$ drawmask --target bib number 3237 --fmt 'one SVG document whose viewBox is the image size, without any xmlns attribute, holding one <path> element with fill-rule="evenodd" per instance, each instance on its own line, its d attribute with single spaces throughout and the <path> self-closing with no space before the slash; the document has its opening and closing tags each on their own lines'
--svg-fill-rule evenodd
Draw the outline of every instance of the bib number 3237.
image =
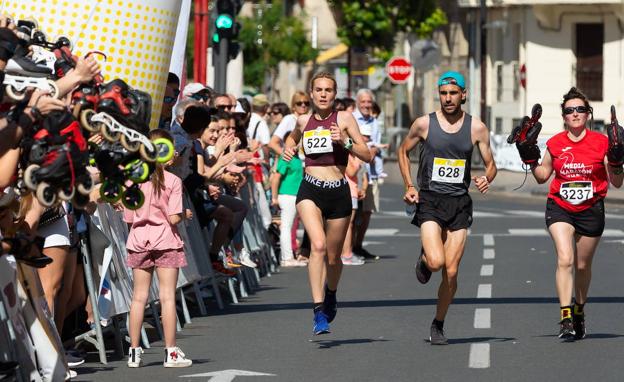
<svg viewBox="0 0 624 382">
<path fill-rule="evenodd" d="M 580 204 L 584 202 L 593 198 L 593 186 L 591 181 L 578 181 L 576 182 L 570 182 L 562 183 L 560 187 L 559 193 L 562 199 L 571 204 L 576 205 Z"/>
<path fill-rule="evenodd" d="M 317 129 L 315 130 L 309 130 L 304 132 L 303 137 L 303 144 L 304 150 L 306 154 L 313 154 L 328 153 L 333 151 L 333 149 L 330 130 L 326 129 Z"/>
<path fill-rule="evenodd" d="M 439 158 L 435 157 L 433 161 L 432 181 L 447 183 L 462 183 L 464 179 L 466 160 L 464 159 L 453 159 Z"/>
</svg>

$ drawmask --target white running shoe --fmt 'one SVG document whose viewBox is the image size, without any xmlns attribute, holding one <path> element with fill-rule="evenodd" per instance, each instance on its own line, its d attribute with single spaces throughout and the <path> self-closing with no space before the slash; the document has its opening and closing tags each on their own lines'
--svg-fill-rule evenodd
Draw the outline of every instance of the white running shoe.
<svg viewBox="0 0 624 382">
<path fill-rule="evenodd" d="M 239 257 L 240 261 L 243 265 L 248 267 L 255 268 L 257 267 L 257 265 L 251 258 L 251 256 L 249 252 L 244 247 L 240 250 Z"/>
<path fill-rule="evenodd" d="M 290 260 L 285 260 L 280 262 L 280 266 L 283 267 L 307 267 L 307 263 L 305 262 L 294 259 L 288 259 Z"/>
<path fill-rule="evenodd" d="M 162 365 L 166 368 L 181 368 L 188 367 L 192 365 L 192 360 L 186 358 L 184 353 L 182 352 L 180 348 L 176 346 L 172 348 L 165 348 L 165 359 Z"/>
<path fill-rule="evenodd" d="M 67 381 L 77 377 L 77 375 L 78 375 L 76 371 L 69 369 L 66 374 L 65 380 Z"/>
<path fill-rule="evenodd" d="M 350 265 L 348 266 L 355 265 L 363 265 L 365 264 L 365 260 L 360 257 L 356 255 L 352 255 L 351 257 L 347 257 L 341 256 L 341 258 L 343 265 Z"/>
<path fill-rule="evenodd" d="M 131 368 L 137 368 L 142 366 L 142 360 L 141 355 L 144 353 L 142 348 L 138 347 L 134 348 L 130 347 L 129 349 L 128 356 L 127 366 Z"/>
</svg>

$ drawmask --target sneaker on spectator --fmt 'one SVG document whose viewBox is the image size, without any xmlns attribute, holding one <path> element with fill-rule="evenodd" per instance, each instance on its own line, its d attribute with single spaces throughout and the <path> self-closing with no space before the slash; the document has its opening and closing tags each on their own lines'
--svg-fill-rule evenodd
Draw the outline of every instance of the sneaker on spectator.
<svg viewBox="0 0 624 382">
<path fill-rule="evenodd" d="M 362 257 L 366 260 L 378 260 L 381 258 L 377 255 L 372 254 L 362 247 L 353 247 L 352 252 L 357 255 Z"/>
<path fill-rule="evenodd" d="M 127 366 L 131 368 L 137 368 L 141 366 L 142 366 L 142 359 L 141 355 L 143 354 L 143 349 L 140 347 L 133 348 L 131 347 L 129 348 Z"/>
<path fill-rule="evenodd" d="M 343 265 L 364 265 L 365 263 L 364 259 L 356 255 L 351 255 L 353 256 L 347 257 L 341 256 L 341 258 Z"/>
<path fill-rule="evenodd" d="M 65 379 L 66 381 L 77 377 L 78 374 L 77 373 L 75 370 L 71 370 L 71 369 L 67 371 Z"/>
<path fill-rule="evenodd" d="M 225 276 L 231 277 L 236 276 L 236 272 L 226 268 L 225 267 L 221 261 L 214 261 L 216 262 L 212 262 L 212 266 L 215 272 L 217 272 Z"/>
<path fill-rule="evenodd" d="M 186 358 L 184 353 L 182 352 L 180 348 L 176 346 L 171 348 L 165 348 L 165 359 L 162 365 L 166 368 L 181 368 L 188 367 L 192 365 L 192 360 Z"/>
<path fill-rule="evenodd" d="M 285 260 L 280 262 L 280 265 L 283 267 L 306 267 L 308 263 L 294 259 L 289 259 L 291 260 Z"/>
<path fill-rule="evenodd" d="M 381 172 L 378 176 L 378 178 L 384 178 L 388 177 L 388 174 L 385 172 Z"/>
<path fill-rule="evenodd" d="M 252 261 L 250 253 L 244 247 L 240 250 L 239 257 L 240 261 L 242 265 L 252 268 L 256 268 L 257 264 L 256 263 Z"/>
<path fill-rule="evenodd" d="M 80 357 L 73 353 L 68 351 L 65 351 L 65 358 L 69 367 L 75 367 L 80 365 L 84 363 L 85 361 L 83 357 Z"/>
</svg>

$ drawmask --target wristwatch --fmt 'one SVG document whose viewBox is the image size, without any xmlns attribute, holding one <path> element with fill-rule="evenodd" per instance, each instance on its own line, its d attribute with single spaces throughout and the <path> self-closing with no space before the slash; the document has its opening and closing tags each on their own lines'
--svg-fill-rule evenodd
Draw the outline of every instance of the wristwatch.
<svg viewBox="0 0 624 382">
<path fill-rule="evenodd" d="M 347 139 L 344 143 L 344 148 L 347 150 L 351 150 L 351 149 L 353 146 L 353 142 L 351 138 L 347 138 Z"/>
</svg>

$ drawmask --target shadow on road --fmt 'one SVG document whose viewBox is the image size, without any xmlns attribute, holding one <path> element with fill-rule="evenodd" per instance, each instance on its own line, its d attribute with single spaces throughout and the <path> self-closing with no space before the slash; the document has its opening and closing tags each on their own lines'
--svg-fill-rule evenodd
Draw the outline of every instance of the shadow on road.
<svg viewBox="0 0 624 382">
<path fill-rule="evenodd" d="M 374 339 L 365 338 L 361 339 L 336 340 L 310 340 L 311 343 L 319 344 L 319 349 L 327 349 L 345 345 L 363 344 L 377 342 L 387 342 L 390 340 L 380 339 Z"/>
</svg>

